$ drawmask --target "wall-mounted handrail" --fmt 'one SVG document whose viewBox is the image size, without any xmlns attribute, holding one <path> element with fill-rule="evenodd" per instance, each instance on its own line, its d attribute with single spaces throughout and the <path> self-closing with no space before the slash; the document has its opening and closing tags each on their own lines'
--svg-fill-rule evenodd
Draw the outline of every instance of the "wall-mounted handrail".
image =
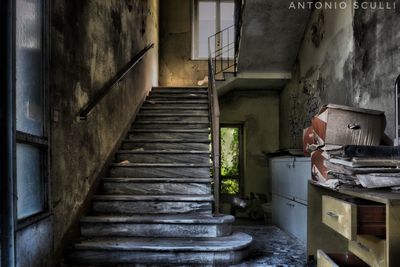
<svg viewBox="0 0 400 267">
<path fill-rule="evenodd" d="M 88 102 L 80 111 L 78 116 L 80 120 L 86 120 L 89 114 L 93 109 L 115 85 L 125 77 L 137 64 L 141 61 L 148 51 L 154 47 L 154 42 L 143 49 L 136 55 L 110 80 L 94 95 L 93 99 Z"/>
</svg>

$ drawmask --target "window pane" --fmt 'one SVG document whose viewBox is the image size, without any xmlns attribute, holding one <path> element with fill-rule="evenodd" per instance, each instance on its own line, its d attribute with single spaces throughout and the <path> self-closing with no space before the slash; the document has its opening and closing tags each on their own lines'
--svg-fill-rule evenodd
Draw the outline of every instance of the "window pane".
<svg viewBox="0 0 400 267">
<path fill-rule="evenodd" d="M 216 33 L 216 3 L 208 1 L 199 1 L 198 12 L 198 57 L 204 58 L 208 58 L 208 37 Z"/>
<path fill-rule="evenodd" d="M 239 147 L 239 128 L 221 128 L 221 176 L 226 177 L 239 176 L 239 158 L 240 154 Z"/>
<path fill-rule="evenodd" d="M 42 20 L 41 1 L 37 0 L 17 0 L 16 3 L 16 124 L 17 130 L 31 134 L 43 136 L 43 109 L 42 80 L 42 42 L 41 38 L 42 34 Z"/>
<path fill-rule="evenodd" d="M 223 179 L 221 183 L 221 192 L 222 194 L 235 195 L 239 194 L 239 181 L 236 179 Z"/>
<path fill-rule="evenodd" d="M 233 2 L 221 2 L 221 13 L 220 20 L 221 30 L 225 29 L 233 25 L 234 25 L 234 6 L 235 6 Z M 234 27 L 231 27 L 229 30 L 224 32 L 221 39 L 222 43 L 222 47 L 224 47 L 234 42 L 235 38 L 234 39 L 235 33 Z M 224 58 L 233 57 L 234 53 L 233 49 L 234 47 L 232 44 L 232 51 L 224 50 L 225 51 L 226 51 L 223 56 Z"/>
<path fill-rule="evenodd" d="M 31 145 L 23 144 L 17 144 L 16 151 L 16 162 L 17 168 L 16 172 L 17 176 L 17 216 L 19 220 L 39 212 L 43 210 L 43 193 L 42 182 L 41 159 L 41 150 Z"/>
</svg>

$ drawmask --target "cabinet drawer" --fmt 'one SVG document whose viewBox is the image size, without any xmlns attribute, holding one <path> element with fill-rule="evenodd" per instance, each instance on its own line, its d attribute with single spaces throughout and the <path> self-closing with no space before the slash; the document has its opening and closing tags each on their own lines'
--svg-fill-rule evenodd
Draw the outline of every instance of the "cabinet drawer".
<svg viewBox="0 0 400 267">
<path fill-rule="evenodd" d="M 386 241 L 377 237 L 373 236 L 363 235 L 358 235 L 355 241 L 349 241 L 349 250 L 354 254 L 372 267 L 379 267 L 386 266 Z"/>
<path fill-rule="evenodd" d="M 324 195 L 322 198 L 322 222 L 345 237 L 350 240 L 355 240 L 357 234 L 377 235 L 381 236 L 385 236 L 385 206 L 374 202 L 358 199 L 349 198 L 347 199 L 340 199 Z"/>
<path fill-rule="evenodd" d="M 348 252 L 344 253 L 326 253 L 321 250 L 317 250 L 317 267 L 364 267 L 370 266 L 364 262 L 360 259 L 351 253 Z"/>
</svg>

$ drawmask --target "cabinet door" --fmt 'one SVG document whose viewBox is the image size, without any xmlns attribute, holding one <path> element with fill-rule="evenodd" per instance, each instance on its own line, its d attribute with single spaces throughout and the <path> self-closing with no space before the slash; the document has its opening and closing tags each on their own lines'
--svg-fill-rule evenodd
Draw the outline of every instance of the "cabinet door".
<svg viewBox="0 0 400 267">
<path fill-rule="evenodd" d="M 291 158 L 281 158 L 277 159 L 273 159 L 271 162 L 272 184 L 272 193 L 278 194 L 284 196 L 290 197 L 293 190 L 289 187 L 291 187 L 290 180 L 290 171 L 289 167 L 292 161 Z"/>
<path fill-rule="evenodd" d="M 297 202 L 293 201 L 291 203 L 290 223 L 289 232 L 304 243 L 306 244 L 307 240 L 307 206 Z"/>
<path fill-rule="evenodd" d="M 308 181 L 311 176 L 311 163 L 309 159 L 301 158 L 294 162 L 290 169 L 289 168 L 290 174 L 290 184 L 291 192 L 296 201 L 304 202 L 307 203 Z"/>
</svg>

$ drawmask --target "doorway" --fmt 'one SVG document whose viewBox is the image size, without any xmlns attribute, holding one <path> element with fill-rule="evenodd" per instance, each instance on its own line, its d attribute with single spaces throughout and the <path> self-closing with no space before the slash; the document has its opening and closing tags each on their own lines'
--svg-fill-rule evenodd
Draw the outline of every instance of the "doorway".
<svg viewBox="0 0 400 267">
<path fill-rule="evenodd" d="M 220 188 L 221 196 L 223 200 L 228 200 L 236 196 L 242 196 L 243 194 L 243 129 L 242 125 L 238 124 L 230 124 L 228 125 L 221 125 L 220 130 L 220 151 L 221 157 L 220 180 L 221 178 Z"/>
</svg>

